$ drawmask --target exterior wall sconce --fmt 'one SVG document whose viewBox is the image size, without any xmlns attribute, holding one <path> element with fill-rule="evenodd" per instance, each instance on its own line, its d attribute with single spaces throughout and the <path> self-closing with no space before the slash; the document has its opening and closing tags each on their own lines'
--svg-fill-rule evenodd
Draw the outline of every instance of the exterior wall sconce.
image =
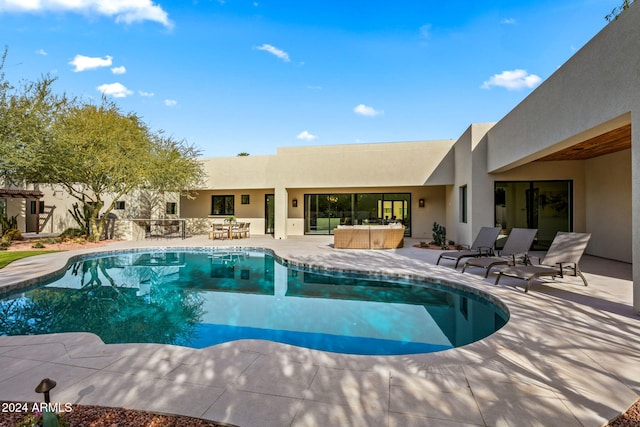
<svg viewBox="0 0 640 427">
<path fill-rule="evenodd" d="M 423 198 L 419 199 L 418 204 L 420 208 L 424 208 L 425 206 L 425 200 L 426 199 Z"/>
<path fill-rule="evenodd" d="M 292 199 L 292 207 L 294 207 L 294 208 L 298 206 L 298 202 L 297 199 Z"/>
</svg>

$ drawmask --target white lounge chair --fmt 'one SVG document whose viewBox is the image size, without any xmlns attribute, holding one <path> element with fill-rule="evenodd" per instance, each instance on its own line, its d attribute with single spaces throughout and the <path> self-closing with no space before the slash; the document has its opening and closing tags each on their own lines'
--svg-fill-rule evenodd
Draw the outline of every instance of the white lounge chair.
<svg viewBox="0 0 640 427">
<path fill-rule="evenodd" d="M 590 238 L 590 233 L 558 232 L 545 256 L 538 265 L 512 266 L 500 270 L 496 278 L 495 285 L 498 285 L 500 279 L 503 275 L 522 279 L 528 281 L 524 292 L 528 292 L 533 280 L 543 276 L 550 276 L 554 278 L 557 276 L 563 277 L 564 271 L 568 269 L 573 272 L 573 276 L 579 276 L 582 280 L 585 286 L 589 286 L 585 277 L 580 270 L 578 264 L 581 257 L 585 250 Z"/>
</svg>

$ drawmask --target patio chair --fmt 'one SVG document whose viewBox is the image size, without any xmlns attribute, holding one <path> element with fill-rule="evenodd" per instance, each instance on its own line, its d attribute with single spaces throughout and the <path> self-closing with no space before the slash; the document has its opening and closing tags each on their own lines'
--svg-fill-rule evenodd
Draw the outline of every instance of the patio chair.
<svg viewBox="0 0 640 427">
<path fill-rule="evenodd" d="M 504 246 L 498 256 L 480 257 L 467 261 L 463 267 L 462 272 L 463 274 L 468 266 L 485 268 L 485 279 L 493 267 L 499 265 L 514 265 L 519 261 L 524 263 L 528 263 L 528 252 L 533 242 L 538 229 L 513 228 L 508 236 Z"/>
<path fill-rule="evenodd" d="M 245 231 L 246 223 L 242 222 L 238 222 L 240 223 L 235 223 L 232 227 L 231 231 L 232 235 L 232 238 L 241 238 L 245 237 Z"/>
<path fill-rule="evenodd" d="M 464 250 L 441 252 L 436 264 L 437 266 L 442 258 L 454 260 L 456 261 L 454 268 L 457 268 L 460 261 L 464 258 L 493 255 L 493 250 L 495 243 L 500 231 L 500 227 L 482 227 L 476 237 L 469 249 Z"/>
<path fill-rule="evenodd" d="M 590 233 L 558 232 L 551 244 L 544 258 L 540 260 L 538 265 L 513 266 L 500 270 L 496 278 L 495 285 L 498 285 L 500 279 L 503 275 L 517 278 L 527 280 L 527 284 L 525 288 L 525 293 L 528 291 L 533 281 L 542 276 L 551 276 L 553 280 L 557 276 L 563 277 L 564 270 L 568 270 L 572 271 L 574 276 L 579 276 L 582 280 L 585 286 L 588 286 L 587 280 L 580 270 L 578 264 L 581 257 L 585 250 L 590 238 Z"/>
<path fill-rule="evenodd" d="M 213 225 L 212 223 L 212 228 L 209 234 L 209 238 L 212 239 L 224 239 L 228 237 L 228 229 L 225 225 L 221 224 L 214 223 Z"/>
</svg>

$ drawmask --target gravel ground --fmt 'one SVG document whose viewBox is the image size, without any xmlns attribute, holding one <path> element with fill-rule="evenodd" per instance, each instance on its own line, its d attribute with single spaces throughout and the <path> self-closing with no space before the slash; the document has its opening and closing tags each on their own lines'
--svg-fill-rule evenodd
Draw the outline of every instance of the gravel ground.
<svg viewBox="0 0 640 427">
<path fill-rule="evenodd" d="M 85 405 L 73 405 L 71 411 L 63 414 L 62 419 L 66 421 L 69 427 L 172 427 L 231 427 L 231 425 L 217 422 L 182 416 L 162 415 L 141 411 Z M 16 411 L 3 413 L 0 419 L 0 427 L 15 427 L 25 420 L 30 412 Z M 29 409 L 33 403 L 27 403 Z"/>
<path fill-rule="evenodd" d="M 181 416 L 162 415 L 141 411 L 94 406 L 73 405 L 72 410 L 62 415 L 70 427 L 119 427 L 123 426 L 132 427 L 235 427 L 229 424 Z M 628 411 L 618 417 L 605 427 L 635 427 L 640 426 L 640 399 Z M 27 412 L 11 412 L 2 414 L 0 421 L 0 427 L 16 427 L 26 418 Z M 29 403 L 29 408 L 33 405 Z"/>
<path fill-rule="evenodd" d="M 105 246 L 114 241 L 112 240 L 104 240 L 97 242 L 88 242 L 81 238 L 71 239 L 63 241 L 59 241 L 47 239 L 29 239 L 12 241 L 10 246 L 6 249 L 9 251 L 25 251 L 48 250 L 65 250 L 88 249 Z M 34 243 L 38 242 L 38 241 L 44 244 L 45 248 L 33 248 Z M 49 243 L 54 241 L 56 243 Z"/>
<path fill-rule="evenodd" d="M 640 426 L 640 400 L 637 400 L 628 410 L 628 411 L 618 417 L 610 423 L 607 427 L 635 427 Z"/>
</svg>

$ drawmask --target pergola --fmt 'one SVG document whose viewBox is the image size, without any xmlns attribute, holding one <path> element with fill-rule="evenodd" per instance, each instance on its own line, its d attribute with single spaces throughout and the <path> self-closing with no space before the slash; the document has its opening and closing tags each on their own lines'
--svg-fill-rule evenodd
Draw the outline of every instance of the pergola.
<svg viewBox="0 0 640 427">
<path fill-rule="evenodd" d="M 36 204 L 35 208 L 36 220 L 38 225 L 36 228 L 36 234 L 39 234 L 40 212 L 40 203 L 38 203 L 39 199 L 45 195 L 41 191 L 37 190 L 11 189 L 4 188 L 0 188 L 0 198 L 15 198 L 36 199 Z"/>
</svg>

